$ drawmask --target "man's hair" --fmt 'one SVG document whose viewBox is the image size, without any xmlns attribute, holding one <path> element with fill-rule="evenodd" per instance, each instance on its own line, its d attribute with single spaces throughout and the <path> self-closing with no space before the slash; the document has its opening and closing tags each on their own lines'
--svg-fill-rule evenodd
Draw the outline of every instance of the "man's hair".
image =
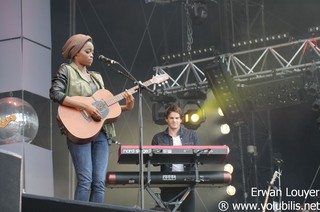
<svg viewBox="0 0 320 212">
<path fill-rule="evenodd" d="M 166 110 L 165 117 L 165 118 L 169 118 L 167 117 L 169 116 L 171 112 L 175 112 L 179 114 L 181 119 L 183 117 L 183 113 L 181 108 L 178 106 L 174 104 L 171 105 L 169 105 Z"/>
</svg>

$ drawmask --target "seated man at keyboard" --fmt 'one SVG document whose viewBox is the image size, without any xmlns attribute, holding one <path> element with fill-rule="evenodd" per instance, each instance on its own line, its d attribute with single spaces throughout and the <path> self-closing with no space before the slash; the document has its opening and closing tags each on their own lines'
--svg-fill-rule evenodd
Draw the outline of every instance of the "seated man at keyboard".
<svg viewBox="0 0 320 212">
<path fill-rule="evenodd" d="M 183 114 L 182 109 L 176 105 L 170 105 L 167 109 L 165 115 L 165 120 L 167 124 L 167 128 L 163 131 L 154 135 L 152 141 L 152 145 L 171 145 L 175 146 L 184 145 L 199 145 L 199 139 L 195 131 L 186 129 L 181 126 Z M 161 167 L 161 172 L 190 172 L 195 170 L 193 164 L 162 164 Z M 161 188 L 161 197 L 162 201 L 166 202 L 170 202 L 170 200 L 176 199 L 177 195 L 185 190 L 185 188 L 179 188 L 170 187 L 166 188 Z M 179 208 L 183 212 L 191 212 L 195 211 L 195 201 L 194 188 L 192 188 L 188 196 L 182 203 Z M 175 208 L 175 205 L 169 205 L 169 209 L 171 210 Z"/>
</svg>

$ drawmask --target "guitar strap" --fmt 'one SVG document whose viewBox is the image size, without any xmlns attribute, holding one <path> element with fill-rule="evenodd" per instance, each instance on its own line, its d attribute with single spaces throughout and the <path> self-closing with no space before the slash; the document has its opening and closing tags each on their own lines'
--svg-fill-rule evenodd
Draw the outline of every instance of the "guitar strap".
<svg viewBox="0 0 320 212">
<path fill-rule="evenodd" d="M 69 90 L 70 86 L 70 68 L 73 68 L 69 65 L 64 63 L 64 64 L 61 65 L 65 65 L 67 69 L 67 75 L 68 83 L 66 91 L 66 95 L 70 96 L 69 95 L 69 92 L 70 88 Z"/>
<path fill-rule="evenodd" d="M 94 74 L 90 73 L 90 74 L 95 81 L 99 84 L 100 88 L 100 89 L 104 89 L 104 85 L 103 87 L 102 82 L 99 81 Z"/>
<path fill-rule="evenodd" d="M 67 135 L 67 130 L 61 121 L 58 114 L 57 114 L 56 118 L 60 131 L 61 135 Z M 68 80 L 67 85 L 66 91 L 66 95 L 69 95 L 70 80 L 69 77 L 70 76 L 69 71 L 70 71 L 69 69 L 69 65 L 65 63 L 61 64 L 61 69 L 64 65 L 67 69 L 67 76 L 66 76 Z"/>
</svg>

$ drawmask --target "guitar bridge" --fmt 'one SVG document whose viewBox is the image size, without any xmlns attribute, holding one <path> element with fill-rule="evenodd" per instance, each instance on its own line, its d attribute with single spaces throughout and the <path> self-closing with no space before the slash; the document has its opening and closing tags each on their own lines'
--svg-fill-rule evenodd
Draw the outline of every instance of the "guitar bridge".
<svg viewBox="0 0 320 212">
<path fill-rule="evenodd" d="M 86 111 L 84 110 L 80 110 L 80 112 L 87 121 L 90 121 L 90 117 Z"/>
</svg>

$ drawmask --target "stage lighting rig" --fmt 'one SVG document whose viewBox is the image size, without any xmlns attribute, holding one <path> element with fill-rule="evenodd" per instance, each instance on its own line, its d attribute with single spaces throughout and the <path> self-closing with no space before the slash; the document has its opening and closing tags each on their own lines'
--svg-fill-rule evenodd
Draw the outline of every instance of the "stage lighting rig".
<svg viewBox="0 0 320 212">
<path fill-rule="evenodd" d="M 210 86 L 213 93 L 226 119 L 229 124 L 237 124 L 245 122 L 244 109 L 242 103 L 239 99 L 238 93 L 234 85 L 232 78 L 230 74 L 226 69 L 226 64 L 218 58 L 210 64 L 205 68 L 205 73 L 207 77 L 209 86 Z"/>
<path fill-rule="evenodd" d="M 249 46 L 254 45 L 256 46 L 260 44 L 265 44 L 265 43 L 269 45 L 272 43 L 274 44 L 276 42 L 282 41 L 286 39 L 289 40 L 290 36 L 289 33 L 283 33 L 281 34 L 277 34 L 269 36 L 264 37 L 256 38 L 249 40 L 236 42 L 232 44 L 232 46 L 233 48 Z"/>
<path fill-rule="evenodd" d="M 242 95 L 242 99 L 248 106 L 248 107 L 256 111 L 262 111 L 290 106 L 300 104 L 305 101 L 304 88 L 304 83 L 303 75 L 299 74 L 288 77 L 272 79 L 265 80 L 267 83 L 253 81 L 238 89 L 241 97 Z"/>
<path fill-rule="evenodd" d="M 163 96 L 153 96 L 151 97 L 152 105 L 152 117 L 154 122 L 159 125 L 164 125 L 166 124 L 165 117 L 165 112 L 167 108 L 170 104 L 174 104 L 176 102 L 176 98 L 173 96 L 165 95 L 161 95 Z"/>
<path fill-rule="evenodd" d="M 183 123 L 186 128 L 195 130 L 199 128 L 202 123 L 206 120 L 206 117 L 203 109 L 189 109 L 191 110 L 187 110 L 184 114 L 183 121 Z"/>
<path fill-rule="evenodd" d="M 199 58 L 211 57 L 215 55 L 218 55 L 218 52 L 215 46 L 208 46 L 210 47 L 201 48 L 192 50 L 188 52 L 179 52 L 171 54 L 169 54 L 161 56 L 161 60 L 166 63 L 170 61 L 171 62 L 180 62 L 184 60 L 186 58 L 201 59 Z"/>
<path fill-rule="evenodd" d="M 148 3 L 153 3 L 162 4 L 162 5 L 178 1 L 179 0 L 145 0 L 146 5 Z"/>
<path fill-rule="evenodd" d="M 183 109 L 184 112 L 183 123 L 186 128 L 193 129 L 195 130 L 199 128 L 202 123 L 206 120 L 205 112 L 202 108 L 203 103 L 206 98 L 206 90 L 187 90 L 189 91 L 178 92 L 177 95 L 177 100 L 179 107 Z"/>
<path fill-rule="evenodd" d="M 206 119 L 205 112 L 201 107 L 203 103 L 206 98 L 206 91 L 202 90 L 188 90 L 186 91 L 178 92 L 174 94 L 168 95 L 151 96 L 152 106 L 152 113 L 153 121 L 157 124 L 162 125 L 166 125 L 165 116 L 165 112 L 168 106 L 172 104 L 176 104 L 184 111 L 184 115 L 182 118 L 183 123 L 186 128 L 195 129 L 199 128 L 199 127 Z"/>
<path fill-rule="evenodd" d="M 208 12 L 207 3 L 209 2 L 202 0 L 197 0 L 199 1 L 194 1 L 191 7 L 193 10 L 193 14 L 192 19 L 198 23 L 202 23 L 200 22 L 208 17 Z"/>
<path fill-rule="evenodd" d="M 320 34 L 320 26 L 312 26 L 314 27 L 309 27 L 308 30 L 309 34 L 310 32 L 312 36 L 315 36 Z"/>
</svg>

